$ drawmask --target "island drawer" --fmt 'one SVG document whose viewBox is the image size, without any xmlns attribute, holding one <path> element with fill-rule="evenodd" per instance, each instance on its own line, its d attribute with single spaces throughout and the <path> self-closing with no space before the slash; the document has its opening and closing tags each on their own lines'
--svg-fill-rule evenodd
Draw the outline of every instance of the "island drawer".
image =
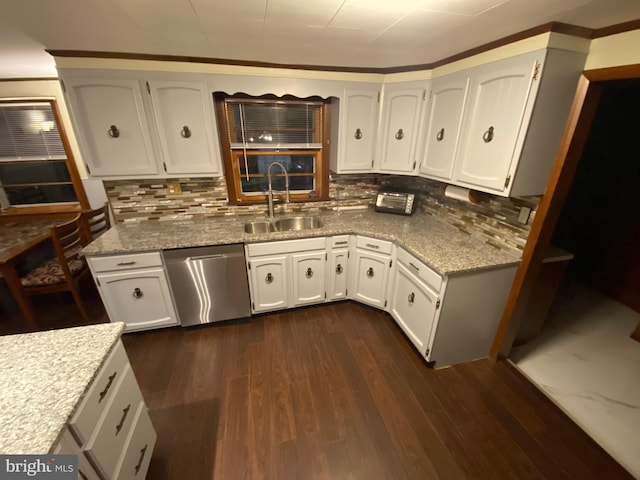
<svg viewBox="0 0 640 480">
<path fill-rule="evenodd" d="M 139 403 L 134 419 L 130 434 L 125 444 L 115 477 L 113 478 L 123 479 L 146 478 L 146 472 L 147 472 L 157 437 L 144 401 Z"/>
<path fill-rule="evenodd" d="M 163 265 L 162 257 L 160 252 L 148 252 L 123 255 L 103 256 L 89 257 L 88 261 L 91 267 L 94 272 L 101 272 L 125 270 L 161 266 Z"/>
<path fill-rule="evenodd" d="M 140 403 L 143 403 L 142 397 L 131 367 L 127 366 L 112 398 L 85 447 L 87 454 L 106 478 L 113 478 L 116 471 L 127 440 L 130 434 Z"/>
<path fill-rule="evenodd" d="M 358 236 L 356 244 L 357 248 L 362 249 L 374 251 L 385 254 L 391 254 L 392 248 L 392 242 L 376 239 L 374 238 Z"/>
<path fill-rule="evenodd" d="M 118 342 L 91 385 L 84 399 L 70 421 L 69 424 L 70 429 L 81 445 L 85 444 L 91 436 L 102 413 L 108 404 L 129 362 L 122 341 Z"/>
<path fill-rule="evenodd" d="M 440 291 L 442 283 L 442 277 L 425 264 L 419 260 L 402 248 L 398 248 L 397 253 L 397 261 L 405 266 L 411 272 L 422 280 L 437 292 Z"/>
</svg>

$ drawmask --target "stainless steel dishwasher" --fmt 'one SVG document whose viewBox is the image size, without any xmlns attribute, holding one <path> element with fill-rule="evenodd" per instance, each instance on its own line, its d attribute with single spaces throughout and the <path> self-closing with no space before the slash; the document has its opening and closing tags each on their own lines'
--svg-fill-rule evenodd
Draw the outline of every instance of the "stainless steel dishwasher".
<svg viewBox="0 0 640 480">
<path fill-rule="evenodd" d="M 249 291 L 243 244 L 234 244 L 208 247 L 199 247 L 167 250 L 163 253 L 174 300 L 182 326 L 190 326 L 225 320 L 243 318 L 251 315 Z"/>
</svg>

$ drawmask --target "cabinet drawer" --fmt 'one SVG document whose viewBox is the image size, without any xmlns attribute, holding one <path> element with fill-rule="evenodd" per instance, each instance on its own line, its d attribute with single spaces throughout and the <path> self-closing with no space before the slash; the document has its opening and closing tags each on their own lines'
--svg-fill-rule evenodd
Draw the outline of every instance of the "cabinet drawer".
<svg viewBox="0 0 640 480">
<path fill-rule="evenodd" d="M 366 237 L 358 236 L 356 244 L 357 248 L 364 249 L 386 254 L 391 254 L 392 246 L 392 242 Z"/>
<path fill-rule="evenodd" d="M 116 346 L 92 383 L 85 397 L 80 406 L 69 422 L 69 426 L 73 433 L 82 445 L 87 442 L 95 428 L 97 422 L 113 395 L 117 385 L 120 381 L 129 362 L 122 342 L 119 340 Z"/>
<path fill-rule="evenodd" d="M 398 248 L 397 255 L 397 261 L 407 267 L 410 272 L 411 272 L 422 280 L 429 286 L 434 289 L 436 293 L 439 292 L 442 284 L 442 277 L 422 262 L 402 248 Z"/>
<path fill-rule="evenodd" d="M 134 375 L 128 364 L 120 382 L 98 424 L 85 448 L 85 450 L 99 468 L 106 478 L 114 478 L 114 474 L 127 439 L 130 433 L 135 415 L 142 400 L 141 394 Z"/>
<path fill-rule="evenodd" d="M 332 249 L 344 248 L 348 248 L 349 244 L 349 236 L 347 235 L 338 235 L 340 236 L 336 236 L 330 237 L 330 243 L 329 243 Z"/>
<path fill-rule="evenodd" d="M 135 269 L 158 266 L 162 266 L 163 262 L 160 252 L 149 252 L 145 253 L 139 253 L 126 255 L 122 255 L 98 257 L 89 257 L 88 261 L 94 272 L 100 272 Z"/>
<path fill-rule="evenodd" d="M 249 256 L 252 257 L 266 255 L 288 253 L 302 251 L 321 250 L 326 250 L 326 242 L 325 237 L 317 237 L 311 238 L 261 243 L 251 244 L 247 245 L 247 251 Z"/>
<path fill-rule="evenodd" d="M 145 479 L 157 436 L 153 426 L 144 402 L 140 402 L 135 416 L 133 420 L 133 426 L 122 453 L 121 460 L 114 478 L 121 480 Z"/>
</svg>

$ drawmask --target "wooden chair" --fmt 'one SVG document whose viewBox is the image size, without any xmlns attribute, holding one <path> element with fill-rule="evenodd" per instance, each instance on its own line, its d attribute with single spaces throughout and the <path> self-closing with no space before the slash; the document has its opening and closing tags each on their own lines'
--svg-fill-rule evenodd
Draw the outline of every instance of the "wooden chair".
<svg viewBox="0 0 640 480">
<path fill-rule="evenodd" d="M 51 236 L 56 255 L 55 257 L 42 263 L 20 279 L 23 289 L 27 295 L 36 295 L 57 292 L 67 291 L 71 293 L 81 315 L 85 321 L 89 323 L 89 318 L 81 298 L 79 290 L 79 280 L 89 273 L 89 268 L 80 254 L 81 249 L 88 244 L 82 224 L 80 213 L 74 219 L 55 226 L 51 228 Z"/>
<path fill-rule="evenodd" d="M 107 201 L 103 206 L 89 211 L 83 212 L 81 215 L 83 228 L 85 232 L 85 236 L 88 240 L 90 242 L 94 240 L 111 227 L 111 223 L 109 215 L 109 207 Z"/>
</svg>

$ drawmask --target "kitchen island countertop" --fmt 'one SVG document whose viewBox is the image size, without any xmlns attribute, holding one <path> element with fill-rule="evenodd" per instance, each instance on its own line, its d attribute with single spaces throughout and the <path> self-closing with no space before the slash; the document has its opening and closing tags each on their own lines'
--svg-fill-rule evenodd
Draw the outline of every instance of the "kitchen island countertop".
<svg viewBox="0 0 640 480">
<path fill-rule="evenodd" d="M 109 255 L 200 246 L 239 243 L 249 243 L 346 234 L 359 234 L 395 242 L 423 261 L 441 275 L 450 275 L 485 269 L 516 265 L 521 261 L 519 257 L 490 245 L 426 213 L 418 213 L 410 217 L 381 213 L 369 209 L 365 210 L 315 215 L 321 217 L 324 225 L 320 228 L 300 231 L 277 232 L 250 234 L 244 231 L 245 222 L 265 219 L 256 217 L 208 218 L 204 219 L 161 221 L 147 221 L 132 223 L 119 223 L 84 249 L 83 253 L 88 256 Z M 311 212 L 300 215 L 313 215 Z"/>
<path fill-rule="evenodd" d="M 51 453 L 64 429 L 66 424 L 76 410 L 100 368 L 120 337 L 124 327 L 124 323 L 111 323 L 22 334 L 0 336 L 0 454 L 44 454 Z"/>
</svg>

